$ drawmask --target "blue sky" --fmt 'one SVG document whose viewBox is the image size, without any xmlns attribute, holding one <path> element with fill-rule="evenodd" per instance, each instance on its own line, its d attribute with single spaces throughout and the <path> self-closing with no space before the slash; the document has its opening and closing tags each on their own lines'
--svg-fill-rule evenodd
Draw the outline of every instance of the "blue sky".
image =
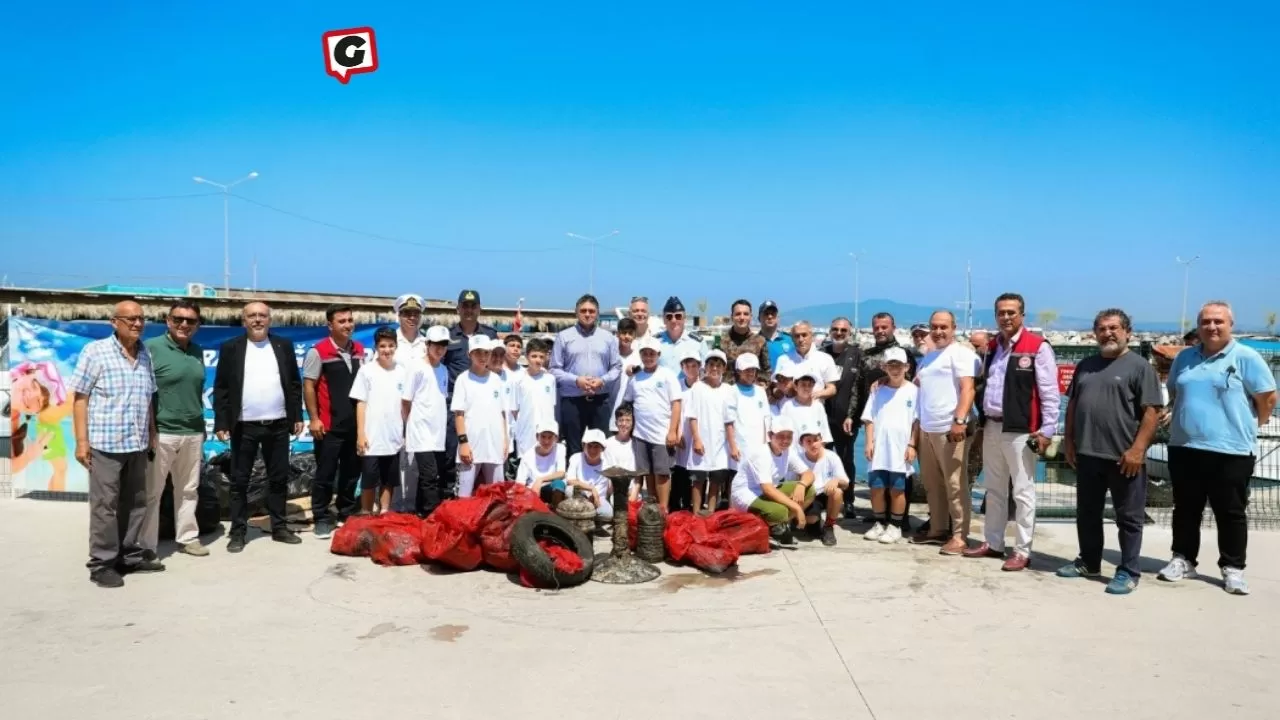
<svg viewBox="0 0 1280 720">
<path fill-rule="evenodd" d="M 86 3 L 54 10 L 23 2 L 9 11 L 8 25 L 31 32 L 7 41 L 13 58 L 0 125 L 0 240 L 9 255 L 0 272 L 13 284 L 73 286 L 113 281 L 221 283 L 222 210 L 219 198 L 122 199 L 202 193 L 193 174 L 227 182 L 255 169 L 262 177 L 236 190 L 257 203 L 378 236 L 347 233 L 239 200 L 231 205 L 233 284 L 247 286 L 256 254 L 260 287 L 455 297 L 460 286 L 477 287 L 490 305 L 565 306 L 588 286 L 589 247 L 564 236 L 623 231 L 598 248 L 595 288 L 607 306 L 638 293 L 725 305 L 739 295 L 795 306 L 852 299 L 852 251 L 862 251 L 861 297 L 946 305 L 963 298 L 965 260 L 973 261 L 975 299 L 983 304 L 1004 290 L 1022 291 L 1031 307 L 1080 316 L 1114 304 L 1150 321 L 1178 319 L 1183 274 L 1173 257 L 1202 255 L 1192 272 L 1191 304 L 1219 296 L 1235 303 L 1240 324 L 1258 326 L 1265 311 L 1280 310 L 1280 55 L 1274 50 L 1275 4 L 1244 4 L 1226 13 L 1199 2 L 910 4 L 646 3 L 618 9 L 591 3 L 391 3 L 213 3 Z M 374 26 L 382 67 L 343 86 L 324 73 L 320 37 L 327 29 Z"/>
</svg>

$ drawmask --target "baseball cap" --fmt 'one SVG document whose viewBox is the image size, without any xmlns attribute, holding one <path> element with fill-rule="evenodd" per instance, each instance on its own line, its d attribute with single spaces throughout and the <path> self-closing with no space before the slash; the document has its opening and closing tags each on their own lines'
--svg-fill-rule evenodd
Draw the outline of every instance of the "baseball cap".
<svg viewBox="0 0 1280 720">
<path fill-rule="evenodd" d="M 464 290 L 459 293 L 457 304 L 462 304 L 468 302 L 473 302 L 480 305 L 480 297 L 477 291 L 473 290 Z"/>
<path fill-rule="evenodd" d="M 727 365 L 727 357 L 723 351 L 716 349 L 709 352 L 704 360 L 704 364 L 713 359 L 718 359 Z"/>
<path fill-rule="evenodd" d="M 697 361 L 701 364 L 702 360 L 700 350 L 700 346 L 689 344 L 679 350 L 679 361 L 682 363 L 687 360 L 693 360 Z"/>
<path fill-rule="evenodd" d="M 784 377 L 793 379 L 799 376 L 800 368 L 798 364 L 788 357 L 782 355 L 778 360 L 773 374 L 774 378 L 780 377 Z"/>
<path fill-rule="evenodd" d="M 785 416 L 778 416 L 771 419 L 770 433 L 795 432 L 795 426 L 791 419 Z"/>
<path fill-rule="evenodd" d="M 558 423 L 553 419 L 542 419 L 536 424 L 535 429 L 536 434 L 541 434 L 545 432 L 550 432 L 556 434 L 558 437 Z"/>
<path fill-rule="evenodd" d="M 811 378 L 816 384 L 823 381 L 817 369 L 810 363 L 805 362 L 796 367 L 796 379 L 803 378 Z"/>
<path fill-rule="evenodd" d="M 920 332 L 929 333 L 930 329 L 928 325 L 920 323 L 911 326 L 910 333 L 913 335 Z"/>
<path fill-rule="evenodd" d="M 741 371 L 749 369 L 760 369 L 759 359 L 755 354 L 749 353 L 743 353 L 736 358 L 735 365 L 736 370 Z"/>
<path fill-rule="evenodd" d="M 584 446 L 588 444 L 595 443 L 602 445 L 602 446 L 606 444 L 606 439 L 603 431 L 596 429 L 588 429 L 583 433 L 582 443 Z"/>
<path fill-rule="evenodd" d="M 468 353 L 480 351 L 489 352 L 493 347 L 488 337 L 482 334 L 476 334 L 469 339 L 468 346 Z"/>
<path fill-rule="evenodd" d="M 430 326 L 425 335 L 427 343 L 449 343 L 451 338 L 449 331 L 446 327 L 438 325 Z"/>
<path fill-rule="evenodd" d="M 685 312 L 685 307 L 679 298 L 675 296 L 671 296 L 667 300 L 664 306 L 663 313 L 668 313 Z"/>
<path fill-rule="evenodd" d="M 416 294 L 408 293 L 397 297 L 394 302 L 394 309 L 397 314 L 404 310 L 413 310 L 422 311 L 424 304 L 423 299 Z"/>
<path fill-rule="evenodd" d="M 760 306 L 758 310 L 758 315 L 762 315 L 766 312 L 778 312 L 778 306 L 773 300 L 765 300 Z"/>
<path fill-rule="evenodd" d="M 647 336 L 642 338 L 635 343 L 634 347 L 637 352 L 645 350 L 651 350 L 660 354 L 662 351 L 660 343 L 654 338 L 650 336 Z"/>
<path fill-rule="evenodd" d="M 883 358 L 883 363 L 888 363 L 895 362 L 905 364 L 908 362 L 907 356 L 905 350 L 900 347 L 892 347 L 885 351 Z"/>
</svg>

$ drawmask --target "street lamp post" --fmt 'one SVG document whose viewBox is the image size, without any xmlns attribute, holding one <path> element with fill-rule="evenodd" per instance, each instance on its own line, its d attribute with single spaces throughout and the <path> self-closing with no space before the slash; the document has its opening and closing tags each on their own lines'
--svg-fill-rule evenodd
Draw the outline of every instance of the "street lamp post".
<svg viewBox="0 0 1280 720">
<path fill-rule="evenodd" d="M 589 242 L 591 249 L 590 274 L 589 277 L 589 293 L 594 295 L 595 246 L 596 242 L 618 235 L 620 230 L 614 230 L 609 233 L 593 238 L 586 237 L 575 233 L 570 232 L 566 233 L 568 237 Z"/>
<path fill-rule="evenodd" d="M 196 183 L 211 185 L 219 189 L 222 195 L 224 203 L 224 280 L 223 287 L 225 295 L 229 296 L 230 276 L 229 241 L 229 190 L 233 187 L 244 182 L 257 178 L 260 173 L 253 171 L 246 176 L 228 184 L 223 184 L 211 181 L 199 176 L 192 177 Z"/>
<path fill-rule="evenodd" d="M 860 324 L 859 312 L 860 308 L 859 267 L 860 253 L 849 252 L 849 257 L 853 258 L 854 266 L 854 316 L 853 331 L 854 339 L 856 339 L 859 332 Z"/>
<path fill-rule="evenodd" d="M 1184 266 L 1184 284 L 1182 302 L 1182 309 L 1180 323 L 1180 333 L 1184 333 L 1187 331 L 1186 324 L 1187 305 L 1189 282 L 1189 275 L 1192 264 L 1198 260 L 1200 256 L 1197 255 L 1185 261 L 1179 256 L 1175 258 L 1176 262 Z"/>
</svg>

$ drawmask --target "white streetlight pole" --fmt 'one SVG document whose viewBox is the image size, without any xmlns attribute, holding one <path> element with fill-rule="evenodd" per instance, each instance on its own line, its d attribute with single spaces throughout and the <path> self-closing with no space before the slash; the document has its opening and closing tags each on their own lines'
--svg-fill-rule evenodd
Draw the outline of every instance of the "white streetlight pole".
<svg viewBox="0 0 1280 720">
<path fill-rule="evenodd" d="M 596 242 L 618 235 L 620 230 L 613 230 L 612 232 L 593 238 L 586 237 L 575 233 L 570 232 L 566 233 L 568 237 L 589 242 L 591 249 L 590 274 L 589 277 L 589 293 L 594 295 L 595 246 Z"/>
<path fill-rule="evenodd" d="M 856 253 L 850 252 L 849 255 L 853 260 L 854 264 L 854 312 L 853 335 L 856 340 L 860 325 L 860 316 L 859 318 L 860 302 L 859 273 L 859 261 L 861 253 Z"/>
<path fill-rule="evenodd" d="M 1180 256 L 1175 257 L 1176 262 L 1184 266 L 1184 283 L 1180 324 L 1180 333 L 1184 333 L 1187 331 L 1186 324 L 1187 305 L 1189 282 L 1189 275 L 1192 264 L 1201 257 L 1197 255 L 1187 260 L 1183 260 Z"/>
<path fill-rule="evenodd" d="M 229 296 L 230 282 L 229 235 L 229 190 L 233 187 L 244 182 L 257 178 L 260 174 L 254 170 L 246 176 L 228 184 L 223 184 L 211 181 L 199 176 L 193 177 L 194 182 L 214 186 L 220 190 L 224 201 L 224 281 L 223 285 L 224 293 Z"/>
</svg>

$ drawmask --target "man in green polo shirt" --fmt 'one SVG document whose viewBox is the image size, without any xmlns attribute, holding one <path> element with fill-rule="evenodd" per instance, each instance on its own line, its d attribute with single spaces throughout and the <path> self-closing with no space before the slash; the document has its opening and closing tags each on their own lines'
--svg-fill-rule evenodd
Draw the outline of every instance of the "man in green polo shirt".
<svg viewBox="0 0 1280 720">
<path fill-rule="evenodd" d="M 142 534 L 144 549 L 154 554 L 158 543 L 160 500 L 164 490 L 166 477 L 172 474 L 174 490 L 175 537 L 182 553 L 194 556 L 207 556 L 210 552 L 199 542 L 196 511 L 205 429 L 203 398 L 205 371 L 202 348 L 191 340 L 202 322 L 199 307 L 189 300 L 179 300 L 172 305 L 167 317 L 167 333 L 144 342 L 152 358 L 157 392 L 153 399 L 158 438 L 153 459 L 148 466 L 146 511 Z"/>
</svg>

